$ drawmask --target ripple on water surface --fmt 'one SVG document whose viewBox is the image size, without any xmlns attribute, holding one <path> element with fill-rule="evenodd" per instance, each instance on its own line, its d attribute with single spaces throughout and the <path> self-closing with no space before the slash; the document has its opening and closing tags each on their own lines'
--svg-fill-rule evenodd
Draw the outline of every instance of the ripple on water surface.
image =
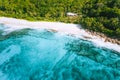
<svg viewBox="0 0 120 80">
<path fill-rule="evenodd" d="M 0 37 L 0 80 L 120 80 L 120 53 L 115 51 L 111 50 L 105 48 L 97 47 L 91 42 L 74 37 L 52 32 L 45 30 L 43 30 L 21 29 L 23 30 L 14 31 L 6 35 Z M 2 31 L 3 28 L 1 26 L 0 30 Z M 0 36 L 2 33 L 1 31 Z"/>
</svg>

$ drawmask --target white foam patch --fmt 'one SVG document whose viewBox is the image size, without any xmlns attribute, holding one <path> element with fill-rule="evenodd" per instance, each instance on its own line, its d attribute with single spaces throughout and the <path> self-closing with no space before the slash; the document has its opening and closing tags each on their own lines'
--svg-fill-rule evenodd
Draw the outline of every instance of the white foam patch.
<svg viewBox="0 0 120 80">
<path fill-rule="evenodd" d="M 20 53 L 20 47 L 16 45 L 12 45 L 10 46 L 4 50 L 0 53 L 0 65 L 7 61 L 8 60 L 15 55 Z"/>
<path fill-rule="evenodd" d="M 91 41 L 97 45 L 97 46 L 102 47 L 106 47 L 106 48 L 115 50 L 119 52 L 120 52 L 120 45 L 114 44 L 109 42 L 105 42 L 105 39 L 95 36 L 92 35 L 88 33 L 83 29 L 81 27 L 79 24 L 69 24 L 58 22 L 42 22 L 44 21 L 36 22 L 30 22 L 26 20 L 23 20 L 12 18 L 1 17 L 0 19 L 0 23 L 2 23 L 6 25 L 7 26 L 9 27 L 3 31 L 5 31 L 6 32 L 2 35 L 4 35 L 15 30 L 17 30 L 25 28 L 40 29 L 50 29 L 55 30 L 61 33 L 70 34 L 72 34 L 80 38 Z M 84 37 L 89 37 L 87 38 Z"/>
</svg>

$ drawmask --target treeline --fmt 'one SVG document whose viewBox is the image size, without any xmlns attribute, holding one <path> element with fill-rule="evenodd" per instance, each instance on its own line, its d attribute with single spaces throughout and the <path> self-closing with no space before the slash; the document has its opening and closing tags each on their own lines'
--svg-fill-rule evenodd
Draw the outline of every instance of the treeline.
<svg viewBox="0 0 120 80">
<path fill-rule="evenodd" d="M 81 21 L 80 21 L 83 26 L 88 29 L 91 30 L 104 33 L 105 34 L 108 36 L 116 38 L 119 38 L 120 40 L 120 0 L 91 0 L 87 2 L 86 2 L 82 9 L 83 17 Z"/>
<path fill-rule="evenodd" d="M 23 18 L 31 20 L 56 20 L 54 21 L 58 20 L 57 21 L 61 20 L 66 21 L 63 19 L 67 19 L 66 17 L 66 13 L 68 12 L 72 12 L 76 13 L 81 14 L 81 11 L 80 11 L 85 1 L 83 0 L 74 0 L 76 1 L 72 0 L 0 0 L 0 16 L 8 16 L 18 18 Z"/>
<path fill-rule="evenodd" d="M 120 0 L 0 0 L 0 16 L 4 16 L 18 18 L 26 19 L 31 20 L 43 20 L 60 21 L 74 23 L 79 23 L 83 25 L 83 27 L 93 31 L 100 32 L 101 32 L 111 37 L 113 37 L 120 38 Z M 69 17 L 65 14 L 68 12 L 72 12 L 77 14 L 79 16 L 75 17 Z"/>
</svg>

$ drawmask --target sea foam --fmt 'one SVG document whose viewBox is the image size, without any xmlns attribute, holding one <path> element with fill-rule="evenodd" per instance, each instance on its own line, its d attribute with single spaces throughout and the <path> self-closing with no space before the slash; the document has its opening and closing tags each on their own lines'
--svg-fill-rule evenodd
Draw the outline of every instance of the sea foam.
<svg viewBox="0 0 120 80">
<path fill-rule="evenodd" d="M 81 25 L 77 24 L 70 24 L 59 22 L 50 22 L 40 21 L 32 22 L 25 20 L 12 18 L 2 17 L 0 19 L 0 23 L 5 24 L 3 25 L 7 26 L 6 30 L 5 28 L 4 31 L 3 35 L 5 35 L 13 31 L 22 29 L 26 28 L 39 29 L 47 29 L 53 31 L 53 30 L 58 32 L 60 33 L 72 35 L 80 38 L 83 39 L 90 41 L 92 41 L 96 46 L 103 47 L 114 50 L 120 52 L 120 45 L 111 43 L 109 42 L 105 42 L 105 39 L 103 38 L 97 37 L 99 36 L 94 36 L 90 34 L 83 29 L 82 29 Z M 84 38 L 87 37 L 89 38 Z"/>
</svg>

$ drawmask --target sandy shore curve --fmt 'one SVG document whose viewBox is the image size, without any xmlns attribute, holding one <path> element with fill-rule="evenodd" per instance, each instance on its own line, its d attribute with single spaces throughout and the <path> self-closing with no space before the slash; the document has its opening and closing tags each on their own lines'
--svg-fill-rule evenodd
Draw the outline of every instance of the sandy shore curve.
<svg viewBox="0 0 120 80">
<path fill-rule="evenodd" d="M 47 29 L 53 31 L 62 33 L 67 34 L 73 35 L 82 39 L 89 40 L 87 41 L 92 41 L 95 45 L 99 47 L 103 47 L 114 50 L 120 52 L 120 45 L 119 45 L 115 43 L 114 44 L 110 42 L 105 42 L 105 39 L 94 35 L 92 35 L 88 32 L 86 30 L 82 29 L 81 25 L 77 24 L 71 24 L 59 22 L 51 22 L 39 21 L 35 21 L 35 22 L 19 19 L 14 18 L 0 17 L 0 24 L 3 24 L 7 26 L 8 28 L 4 31 L 7 33 L 9 33 L 15 30 L 24 29 L 22 28 L 26 28 L 41 29 L 39 28 L 43 29 Z M 4 33 L 3 35 L 5 35 Z"/>
</svg>

